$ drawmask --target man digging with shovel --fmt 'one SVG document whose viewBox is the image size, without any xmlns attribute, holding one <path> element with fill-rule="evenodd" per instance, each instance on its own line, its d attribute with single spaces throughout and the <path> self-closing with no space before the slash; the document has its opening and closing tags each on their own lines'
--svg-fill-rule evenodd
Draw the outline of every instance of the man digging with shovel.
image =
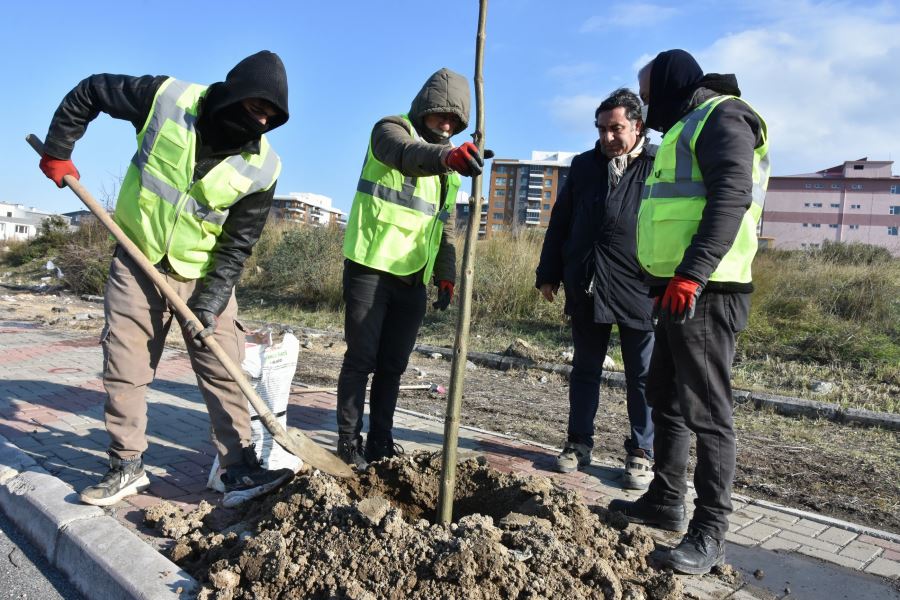
<svg viewBox="0 0 900 600">
<path fill-rule="evenodd" d="M 239 61 L 223 81 L 206 87 L 164 76 L 91 75 L 65 96 L 51 121 L 40 163 L 41 170 L 62 188 L 64 175 L 79 176 L 70 158 L 75 143 L 100 111 L 134 124 L 138 147 L 122 183 L 115 211 L 115 221 L 194 313 L 205 329 L 186 324 L 120 245 L 113 255 L 105 296 L 105 326 L 101 339 L 104 354 L 105 420 L 110 439 L 110 468 L 98 484 L 84 489 L 79 496 L 85 504 L 109 506 L 150 486 L 143 467 L 142 454 L 147 448 L 145 391 L 154 377 L 173 315 L 179 320 L 198 383 L 209 413 L 215 446 L 224 470 L 225 506 L 233 506 L 271 490 L 291 475 L 290 469 L 263 470 L 250 443 L 250 415 L 243 392 L 218 359 L 203 344 L 201 339 L 211 335 L 234 363 L 242 363 L 245 337 L 235 318 L 238 311 L 233 289 L 266 221 L 282 163 L 263 135 L 289 120 L 287 78 L 282 60 L 274 53 L 262 51 Z"/>
</svg>

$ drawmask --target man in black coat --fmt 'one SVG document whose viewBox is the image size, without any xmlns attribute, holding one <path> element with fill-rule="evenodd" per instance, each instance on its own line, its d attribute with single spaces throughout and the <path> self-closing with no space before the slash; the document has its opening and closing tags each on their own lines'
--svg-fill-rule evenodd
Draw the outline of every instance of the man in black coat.
<svg viewBox="0 0 900 600">
<path fill-rule="evenodd" d="M 643 184 L 652 167 L 653 154 L 645 139 L 639 98 L 628 89 L 618 89 L 600 104 L 595 113 L 595 123 L 600 136 L 594 148 L 575 157 L 569 175 L 556 200 L 546 234 L 536 275 L 536 286 L 547 300 L 552 302 L 561 282 L 565 289 L 565 313 L 571 317 L 574 353 L 569 392 L 570 409 L 567 441 L 556 462 L 560 472 L 571 472 L 590 463 L 601 376 L 613 324 L 618 325 L 627 383 L 627 406 L 631 429 L 625 441 L 626 457 L 623 486 L 630 489 L 646 489 L 652 477 L 654 427 L 644 391 L 653 342 L 652 305 L 636 257 L 636 216 L 644 188 Z"/>
</svg>

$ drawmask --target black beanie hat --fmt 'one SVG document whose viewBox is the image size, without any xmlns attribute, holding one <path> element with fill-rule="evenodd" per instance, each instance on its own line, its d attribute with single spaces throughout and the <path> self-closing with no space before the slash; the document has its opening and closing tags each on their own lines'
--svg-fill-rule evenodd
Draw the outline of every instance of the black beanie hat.
<svg viewBox="0 0 900 600">
<path fill-rule="evenodd" d="M 225 82 L 216 86 L 220 88 L 212 101 L 215 106 L 210 106 L 211 113 L 215 113 L 225 107 L 249 98 L 261 98 L 271 103 L 281 114 L 271 118 L 269 131 L 285 123 L 289 119 L 287 77 L 284 65 L 279 56 L 272 52 L 264 50 L 243 59 L 228 72 Z"/>
</svg>

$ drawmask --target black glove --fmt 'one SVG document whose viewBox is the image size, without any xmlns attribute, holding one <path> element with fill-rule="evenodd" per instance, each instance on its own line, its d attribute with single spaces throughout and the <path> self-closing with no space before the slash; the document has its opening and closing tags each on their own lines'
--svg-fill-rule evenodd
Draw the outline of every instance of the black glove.
<svg viewBox="0 0 900 600">
<path fill-rule="evenodd" d="M 205 338 L 214 334 L 218 321 L 218 317 L 214 312 L 201 308 L 191 308 L 199 323 L 190 320 L 185 327 L 196 348 L 202 349 L 205 345 Z"/>
</svg>

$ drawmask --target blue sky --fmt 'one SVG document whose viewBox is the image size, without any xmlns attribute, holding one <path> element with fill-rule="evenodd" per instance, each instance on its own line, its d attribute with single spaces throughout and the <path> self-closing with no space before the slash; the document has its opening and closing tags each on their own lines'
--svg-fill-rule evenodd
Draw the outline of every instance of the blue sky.
<svg viewBox="0 0 900 600">
<path fill-rule="evenodd" d="M 478 1 L 433 2 L 425 0 L 236 2 L 102 1 L 76 3 L 51 1 L 6 3 L 0 27 L 0 48 L 6 85 L 0 99 L 0 200 L 57 212 L 76 210 L 81 204 L 69 190 L 58 190 L 37 168 L 38 157 L 23 141 L 28 132 L 44 136 L 52 114 L 64 94 L 85 76 L 100 72 L 165 75 L 202 83 L 218 82 L 238 60 L 263 48 L 282 56 L 289 76 L 291 120 L 269 137 L 285 164 L 277 192 L 312 192 L 330 196 L 338 208 L 349 210 L 372 125 L 382 116 L 404 112 L 425 78 L 443 65 L 472 78 Z M 660 51 L 678 46 L 692 52 L 707 72 L 735 72 L 745 96 L 769 121 L 774 174 L 794 174 L 816 170 L 859 157 L 900 160 L 900 2 L 751 1 L 605 2 L 582 0 L 490 0 L 488 15 L 484 71 L 486 143 L 502 158 L 529 158 L 532 150 L 582 151 L 594 145 L 593 110 L 608 92 L 620 86 L 636 87 L 635 70 Z M 102 115 L 92 123 L 72 155 L 86 185 L 102 201 L 113 195 L 135 148 L 134 131 L 129 123 Z M 467 139 L 470 130 L 453 138 L 458 143 Z"/>
</svg>

